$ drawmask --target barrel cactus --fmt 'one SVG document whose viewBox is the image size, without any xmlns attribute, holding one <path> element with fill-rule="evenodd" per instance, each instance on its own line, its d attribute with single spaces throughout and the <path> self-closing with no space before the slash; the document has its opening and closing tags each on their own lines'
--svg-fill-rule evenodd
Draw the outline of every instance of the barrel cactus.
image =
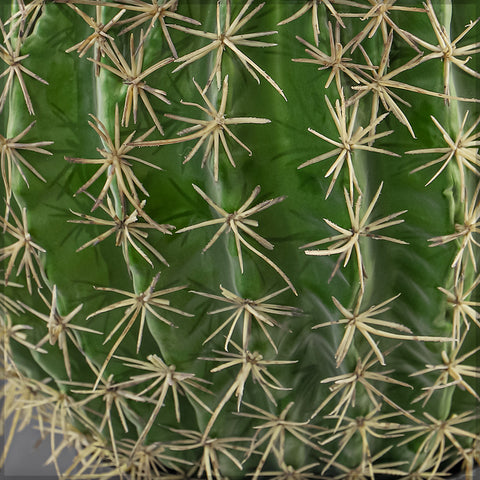
<svg viewBox="0 0 480 480">
<path fill-rule="evenodd" d="M 15 0 L 1 3 L 1 157 L 2 187 L 1 303 L 4 416 L 13 422 L 1 459 L 5 463 L 13 432 L 33 421 L 52 449 L 51 459 L 60 478 L 205 479 L 443 478 L 463 470 L 469 478 L 480 460 L 479 393 L 479 276 L 476 266 L 480 237 L 480 113 L 476 96 L 479 44 L 475 1 L 315 0 L 302 1 L 204 0 Z M 78 451 L 71 465 L 62 469 L 57 459 L 68 446 Z"/>
</svg>

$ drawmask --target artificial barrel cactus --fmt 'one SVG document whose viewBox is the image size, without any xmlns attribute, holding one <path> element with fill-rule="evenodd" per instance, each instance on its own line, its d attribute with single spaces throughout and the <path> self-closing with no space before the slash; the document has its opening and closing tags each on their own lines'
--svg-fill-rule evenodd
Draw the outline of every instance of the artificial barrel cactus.
<svg viewBox="0 0 480 480">
<path fill-rule="evenodd" d="M 474 1 L 340 0 L 281 1 L 231 0 L 15 0 L 1 4 L 3 86 L 0 98 L 2 195 L 1 302 L 4 416 L 12 419 L 1 462 L 5 461 L 13 432 L 33 420 L 52 448 L 51 461 L 62 478 L 195 479 L 444 478 L 463 470 L 470 477 L 480 458 L 478 339 L 480 324 L 476 260 L 480 237 L 479 128 L 476 6 Z M 61 471 L 56 458 L 71 445 L 79 451 L 71 466 Z"/>
</svg>

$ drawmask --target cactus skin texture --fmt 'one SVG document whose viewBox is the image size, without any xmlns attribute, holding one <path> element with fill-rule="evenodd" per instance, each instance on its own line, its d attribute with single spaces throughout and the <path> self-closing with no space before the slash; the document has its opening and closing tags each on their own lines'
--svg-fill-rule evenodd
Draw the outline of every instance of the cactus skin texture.
<svg viewBox="0 0 480 480">
<path fill-rule="evenodd" d="M 2 183 L 1 306 L 5 417 L 11 417 L 15 430 L 34 420 L 55 454 L 51 458 L 60 478 L 182 479 L 187 478 L 361 479 L 368 478 L 437 479 L 462 471 L 470 478 L 480 459 L 479 388 L 479 277 L 475 264 L 480 238 L 478 63 L 476 2 L 343 0 L 280 1 L 232 0 L 15 0 L 1 4 L 2 36 L 1 152 Z M 79 451 L 72 465 L 62 472 L 56 458 L 70 445 Z M 1 461 L 8 459 L 8 435 Z"/>
</svg>

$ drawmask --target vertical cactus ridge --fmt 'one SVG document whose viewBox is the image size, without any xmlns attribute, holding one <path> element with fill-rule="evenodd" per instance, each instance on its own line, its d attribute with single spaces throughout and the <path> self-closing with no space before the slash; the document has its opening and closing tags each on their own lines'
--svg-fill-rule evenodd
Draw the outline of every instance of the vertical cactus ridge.
<svg viewBox="0 0 480 480">
<path fill-rule="evenodd" d="M 0 5 L 0 128 L 2 189 L 0 265 L 0 306 L 4 417 L 12 419 L 13 431 L 6 439 L 0 465 L 6 464 L 13 432 L 34 420 L 49 440 L 58 478 L 204 479 L 423 478 L 446 478 L 462 470 L 469 479 L 480 462 L 478 367 L 480 187 L 477 14 L 473 2 L 311 0 L 302 2 L 242 0 L 13 0 Z M 56 458 L 70 445 L 79 453 L 63 472 Z"/>
</svg>

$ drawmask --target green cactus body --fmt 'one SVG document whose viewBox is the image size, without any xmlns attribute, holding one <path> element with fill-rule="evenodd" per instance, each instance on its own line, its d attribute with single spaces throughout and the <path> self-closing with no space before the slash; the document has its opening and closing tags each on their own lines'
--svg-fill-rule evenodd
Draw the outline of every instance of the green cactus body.
<svg viewBox="0 0 480 480">
<path fill-rule="evenodd" d="M 245 478 L 439 478 L 462 469 L 468 476 L 480 461 L 478 411 L 478 283 L 475 261 L 479 243 L 479 176 L 476 24 L 475 3 L 320 0 L 298 2 L 134 0 L 16 1 L 1 7 L 3 40 L 2 149 L 3 244 L 0 250 L 4 288 L 1 300 L 3 371 L 7 381 L 5 413 L 21 429 L 20 415 L 46 422 L 44 431 L 57 455 L 68 446 L 76 446 L 79 456 L 61 478 Z M 53 434 L 63 432 L 63 444 Z"/>
</svg>

